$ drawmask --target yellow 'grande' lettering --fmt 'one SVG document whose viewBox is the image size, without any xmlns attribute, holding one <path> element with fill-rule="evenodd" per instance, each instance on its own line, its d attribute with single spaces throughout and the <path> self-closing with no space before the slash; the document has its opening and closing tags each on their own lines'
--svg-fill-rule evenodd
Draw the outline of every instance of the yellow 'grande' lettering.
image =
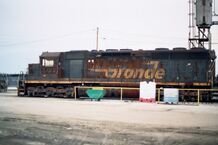
<svg viewBox="0 0 218 145">
<path fill-rule="evenodd" d="M 128 79 L 133 77 L 134 71 L 133 69 L 126 69 L 124 73 L 124 78 Z"/>
<path fill-rule="evenodd" d="M 161 69 L 157 70 L 157 71 L 155 75 L 155 79 L 163 79 L 163 78 L 165 75 L 165 70 L 164 69 Z"/>
<path fill-rule="evenodd" d="M 121 78 L 121 76 L 123 72 L 124 69 L 119 69 L 118 73 L 116 78 Z"/>
<path fill-rule="evenodd" d="M 148 61 L 150 62 L 145 62 L 145 65 L 149 67 L 145 69 L 141 68 L 136 69 L 126 68 L 112 68 L 108 69 L 102 68 L 94 69 L 90 69 L 90 71 L 98 72 L 99 73 L 103 73 L 105 78 L 115 78 L 120 79 L 118 78 L 133 79 L 149 79 L 147 80 L 155 79 L 159 79 L 159 80 L 164 78 L 165 74 L 165 70 L 162 68 L 158 68 L 159 64 L 159 61 Z"/>
<path fill-rule="evenodd" d="M 144 78 L 147 79 L 151 79 L 151 72 L 152 70 L 151 69 L 147 69 L 146 71 L 145 69 Z"/>
<path fill-rule="evenodd" d="M 137 78 L 142 79 L 144 74 L 144 69 L 136 69 L 133 77 L 134 79 Z"/>
<path fill-rule="evenodd" d="M 108 74 L 107 78 L 115 78 L 117 75 L 118 69 L 110 69 L 108 70 Z"/>
</svg>

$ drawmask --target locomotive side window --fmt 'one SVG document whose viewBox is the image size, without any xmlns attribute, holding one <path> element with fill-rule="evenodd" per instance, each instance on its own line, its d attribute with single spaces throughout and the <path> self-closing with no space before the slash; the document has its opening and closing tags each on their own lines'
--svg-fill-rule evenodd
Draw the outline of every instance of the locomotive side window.
<svg viewBox="0 0 218 145">
<path fill-rule="evenodd" d="M 54 60 L 43 59 L 43 63 L 42 61 L 43 64 L 42 65 L 46 67 L 53 67 L 54 65 Z"/>
</svg>

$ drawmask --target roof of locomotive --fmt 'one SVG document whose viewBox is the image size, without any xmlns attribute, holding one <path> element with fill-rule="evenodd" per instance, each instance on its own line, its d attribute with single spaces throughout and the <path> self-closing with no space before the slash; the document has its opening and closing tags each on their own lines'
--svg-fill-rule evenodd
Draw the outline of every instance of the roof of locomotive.
<svg viewBox="0 0 218 145">
<path fill-rule="evenodd" d="M 198 47 L 196 48 L 187 49 L 183 47 L 176 47 L 171 50 L 167 48 L 157 48 L 154 50 L 147 50 L 141 49 L 137 50 L 127 49 L 114 49 L 98 50 L 100 51 L 94 50 L 89 51 L 87 50 L 73 50 L 65 52 L 43 52 L 41 56 L 39 57 L 58 57 L 62 54 L 60 53 L 76 53 L 87 54 L 94 55 L 98 54 L 103 55 L 117 55 L 115 56 L 124 55 L 134 55 L 139 56 L 151 53 L 154 54 L 166 54 L 171 53 L 169 54 L 180 53 L 209 53 L 211 58 L 215 59 L 216 57 L 215 52 L 212 50 L 210 50 L 203 48 Z"/>
<path fill-rule="evenodd" d="M 98 50 L 99 51 L 95 50 L 90 50 L 92 51 L 84 50 L 74 50 L 68 51 L 65 53 L 76 52 L 84 52 L 101 53 L 117 53 L 138 52 L 176 52 L 174 51 L 179 52 L 197 52 L 208 51 L 207 49 L 198 47 L 189 49 L 187 49 L 183 47 L 176 47 L 171 50 L 168 48 L 157 48 L 153 50 L 137 49 L 139 50 L 127 49 L 114 49 Z M 43 52 L 41 55 L 41 57 L 56 57 L 60 56 L 61 53 L 64 53 L 62 52 Z"/>
<path fill-rule="evenodd" d="M 40 57 L 59 57 L 61 53 L 62 52 L 43 52 Z"/>
<path fill-rule="evenodd" d="M 116 55 L 123 54 L 136 54 L 140 55 L 140 54 L 142 55 L 146 53 L 165 53 L 163 54 L 168 53 L 204 53 L 213 52 L 209 50 L 204 48 L 196 48 L 188 49 L 181 47 L 176 47 L 171 50 L 168 48 L 157 48 L 154 50 L 148 50 L 140 49 L 136 50 L 128 49 L 110 49 L 102 50 L 96 51 L 98 50 L 93 50 L 89 51 L 90 53 L 97 54 L 118 54 Z"/>
<path fill-rule="evenodd" d="M 125 49 L 114 49 L 98 50 L 100 51 L 95 50 L 91 50 L 91 52 L 97 53 L 101 52 L 100 53 L 102 52 L 103 53 L 116 53 L 131 52 L 176 52 L 174 51 L 179 52 L 203 52 L 201 51 L 205 52 L 209 50 L 208 49 L 199 47 L 197 47 L 189 49 L 182 47 L 176 47 L 172 49 L 172 50 L 168 48 L 156 48 L 153 50 L 137 49 L 139 50 Z"/>
</svg>

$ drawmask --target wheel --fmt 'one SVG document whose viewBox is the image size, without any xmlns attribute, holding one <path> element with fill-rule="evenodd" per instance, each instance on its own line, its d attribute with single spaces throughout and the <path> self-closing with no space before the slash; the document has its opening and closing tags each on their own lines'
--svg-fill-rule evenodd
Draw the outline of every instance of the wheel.
<svg viewBox="0 0 218 145">
<path fill-rule="evenodd" d="M 36 94 L 34 90 L 32 93 L 32 96 L 36 96 Z"/>
<path fill-rule="evenodd" d="M 27 94 L 29 97 L 32 96 L 32 92 L 30 91 L 28 91 Z"/>
<path fill-rule="evenodd" d="M 68 97 L 72 97 L 73 95 L 73 89 L 71 88 L 66 88 L 65 90 L 67 98 Z"/>
</svg>

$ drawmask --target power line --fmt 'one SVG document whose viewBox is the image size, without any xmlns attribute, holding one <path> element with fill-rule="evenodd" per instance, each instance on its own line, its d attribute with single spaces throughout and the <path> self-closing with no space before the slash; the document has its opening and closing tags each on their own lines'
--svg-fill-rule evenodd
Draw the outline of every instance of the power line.
<svg viewBox="0 0 218 145">
<path fill-rule="evenodd" d="M 91 29 L 87 30 L 68 33 L 62 35 L 58 35 L 50 37 L 35 40 L 19 42 L 15 43 L 5 44 L 0 44 L 0 47 L 8 47 L 12 46 L 23 45 L 37 43 L 48 41 L 52 40 L 59 39 L 72 36 L 73 35 L 75 35 L 79 33 L 93 32 L 96 32 L 96 29 Z M 164 45 L 169 44 L 174 45 L 183 44 L 183 42 L 175 42 L 173 43 L 168 41 L 160 42 L 160 41 L 148 42 L 148 40 L 143 41 L 137 40 L 130 39 L 132 40 L 130 40 L 121 38 L 109 37 L 105 36 L 103 37 L 99 37 L 100 39 L 105 40 L 117 41 L 121 41 L 129 43 L 133 43 L 138 44 L 138 43 L 145 44 L 160 44 Z M 102 30 L 107 30 L 111 32 L 127 34 L 136 36 L 145 37 L 151 37 L 168 38 L 181 39 L 185 40 L 185 38 L 179 37 L 158 36 L 152 35 L 148 35 L 136 33 L 132 33 L 119 31 L 111 29 L 104 29 Z M 213 45 L 217 45 L 218 43 L 212 43 Z M 93 39 L 94 37 L 94 33 L 93 34 Z M 0 36 L 1 38 L 1 34 Z"/>
<path fill-rule="evenodd" d="M 54 36 L 41 39 L 33 40 L 29 41 L 25 41 L 16 43 L 5 44 L 1 44 L 0 47 L 6 47 L 19 45 L 23 45 L 36 43 L 48 41 L 62 38 L 67 37 L 71 37 L 69 36 L 75 35 L 79 33 L 84 33 L 93 31 L 93 29 L 89 29 L 89 30 L 80 31 L 76 32 L 73 32 L 61 35 Z"/>
</svg>

